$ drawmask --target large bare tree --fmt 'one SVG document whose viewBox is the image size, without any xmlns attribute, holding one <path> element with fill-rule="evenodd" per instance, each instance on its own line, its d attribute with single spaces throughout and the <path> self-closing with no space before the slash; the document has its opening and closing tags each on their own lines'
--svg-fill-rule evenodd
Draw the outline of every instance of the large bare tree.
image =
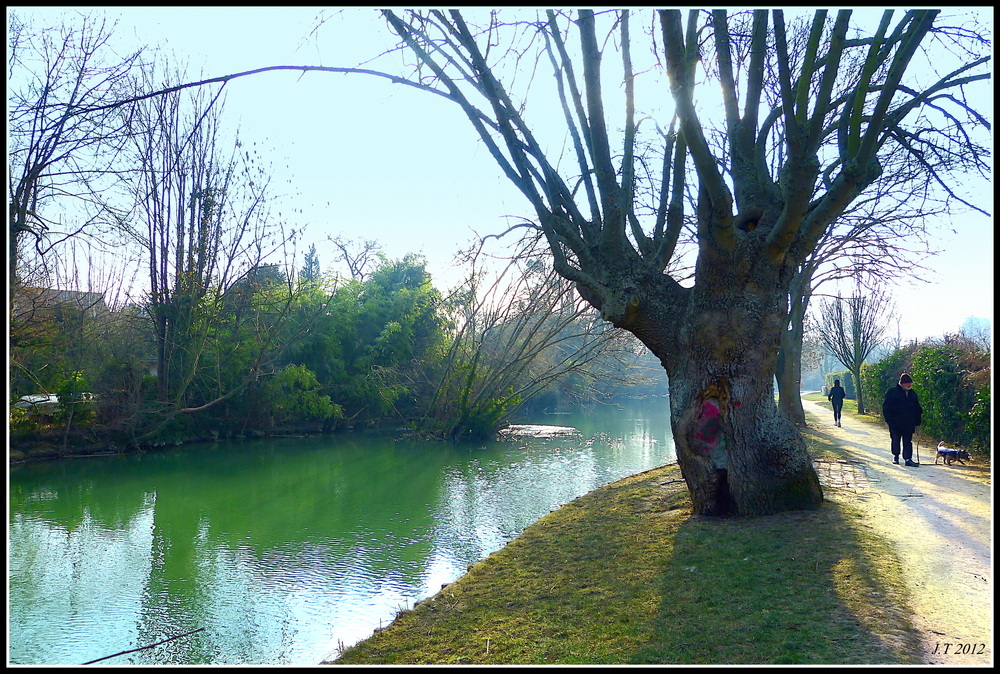
<svg viewBox="0 0 1000 674">
<path fill-rule="evenodd" d="M 128 73 L 140 54 L 114 55 L 107 46 L 115 28 L 110 23 L 85 15 L 67 17 L 57 26 L 37 26 L 12 11 L 8 13 L 7 90 L 8 241 L 9 355 L 11 365 L 28 373 L 25 348 L 39 347 L 39 341 L 53 326 L 48 317 L 59 310 L 66 294 L 53 288 L 91 291 L 75 294 L 112 302 L 112 288 L 124 286 L 122 266 L 107 274 L 75 274 L 76 264 L 86 263 L 117 238 L 118 213 L 109 205 L 108 190 L 117 183 L 116 157 L 124 141 L 123 130 L 128 126 L 127 108 L 109 108 L 84 114 L 83 110 L 128 96 Z M 11 369 L 11 385 L 20 377 Z M 49 376 L 59 368 L 47 367 Z M 40 359 L 47 366 L 55 361 Z"/>
<path fill-rule="evenodd" d="M 941 176 L 957 170 L 987 174 L 989 150 L 968 139 L 952 142 L 963 130 L 954 127 L 932 138 L 920 133 L 880 152 L 881 176 L 833 223 L 809 257 L 799 267 L 791 285 L 787 329 L 783 332 L 776 370 L 780 412 L 799 426 L 806 424 L 800 396 L 802 340 L 804 321 L 811 297 L 825 285 L 854 273 L 854 266 L 844 261 L 864 261 L 863 269 L 870 282 L 887 281 L 902 275 L 913 281 L 920 281 L 921 263 L 934 253 L 929 241 L 935 228 L 962 209 L 983 210 L 942 183 Z M 843 54 L 832 97 L 851 96 L 851 89 L 869 66 L 862 50 L 848 50 Z M 747 62 L 752 48 L 752 13 L 746 11 L 730 18 L 733 62 Z M 801 59 L 813 46 L 809 43 L 812 32 L 807 15 L 788 22 L 787 49 L 791 59 Z M 777 105 L 782 93 L 778 68 L 765 69 L 762 94 L 770 105 Z M 727 156 L 727 134 L 724 128 L 713 128 L 713 150 L 725 163 Z M 826 148 L 820 148 L 820 155 L 837 153 L 838 129 L 830 124 L 825 133 Z M 778 174 L 783 158 L 781 152 L 768 153 L 769 170 Z M 822 50 L 829 50 L 830 32 L 823 36 Z M 777 129 L 771 142 L 785 142 Z"/>
<path fill-rule="evenodd" d="M 469 268 L 467 279 L 452 292 L 446 303 L 451 308 L 454 333 L 423 420 L 425 428 L 449 439 L 478 438 L 494 435 L 499 425 L 522 404 L 557 381 L 571 375 L 586 377 L 602 356 L 613 361 L 627 350 L 626 334 L 609 326 L 575 293 L 572 284 L 555 273 L 543 256 L 538 236 L 527 236 L 518 243 L 512 256 L 495 272 L 486 271 L 494 261 L 484 251 L 484 240 L 467 253 Z"/>
<path fill-rule="evenodd" d="M 831 284 L 861 274 L 869 285 L 888 284 L 901 277 L 914 282 L 923 280 L 924 262 L 935 252 L 929 248 L 929 220 L 947 214 L 947 207 L 930 197 L 931 184 L 924 178 L 926 171 L 902 170 L 898 168 L 883 176 L 831 226 L 810 255 L 799 267 L 790 286 L 787 325 L 782 337 L 776 371 L 779 409 L 784 416 L 799 425 L 805 425 L 805 416 L 800 397 L 803 341 L 806 318 L 811 299 Z"/>
<path fill-rule="evenodd" d="M 646 218 L 638 154 L 637 84 L 655 77 L 635 71 L 633 33 L 629 11 L 580 11 L 573 16 L 551 11 L 530 20 L 503 22 L 495 11 L 468 20 L 460 11 L 384 12 L 387 21 L 419 64 L 413 80 L 431 86 L 460 105 L 501 168 L 531 203 L 558 270 L 611 322 L 634 333 L 662 362 L 670 379 L 672 423 L 679 461 L 698 513 L 760 514 L 816 505 L 823 496 L 798 430 L 776 410 L 772 382 L 793 278 L 840 216 L 884 173 L 882 159 L 898 147 L 957 154 L 983 119 L 966 100 L 965 88 L 988 78 L 988 56 L 976 56 L 977 36 L 951 30 L 944 35 L 963 49 L 951 70 L 920 81 L 911 67 L 934 34 L 937 11 L 886 12 L 872 34 L 851 34 L 851 12 L 816 12 L 803 53 L 789 52 L 783 12 L 753 12 L 746 60 L 735 59 L 728 12 L 658 12 L 657 53 L 667 73 L 677 124 L 663 137 L 657 199 Z M 527 119 L 539 106 L 515 95 L 516 76 L 529 78 L 548 60 L 555 79 L 553 107 L 563 111 L 564 131 L 576 162 L 569 170 Z M 693 284 L 664 273 L 680 248 L 687 194 L 697 195 L 693 215 L 697 249 Z M 717 99 L 724 113 L 725 153 L 713 152 L 702 119 Z M 699 101 L 706 75 L 698 63 L 708 60 L 722 98 Z M 840 62 L 857 51 L 864 65 L 845 83 Z M 763 95 L 766 75 L 777 73 L 778 97 L 771 102 Z M 529 60 L 529 45 L 538 45 L 538 61 Z"/>
</svg>

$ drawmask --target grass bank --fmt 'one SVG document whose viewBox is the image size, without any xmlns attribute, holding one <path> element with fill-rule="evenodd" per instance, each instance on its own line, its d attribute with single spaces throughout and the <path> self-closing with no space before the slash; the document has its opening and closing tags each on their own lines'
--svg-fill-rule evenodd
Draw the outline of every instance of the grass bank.
<svg viewBox="0 0 1000 674">
<path fill-rule="evenodd" d="M 334 664 L 879 664 L 919 662 L 916 634 L 908 620 L 907 599 L 898 561 L 888 544 L 858 524 L 862 515 L 847 501 L 831 500 L 818 509 L 767 517 L 733 520 L 694 517 L 678 467 L 666 466 L 623 479 L 579 498 L 534 523 L 521 536 L 470 569 L 466 575 L 410 610 L 402 611 L 390 626 L 343 652 Z M 813 453 L 836 452 L 813 437 L 809 439 Z"/>
</svg>

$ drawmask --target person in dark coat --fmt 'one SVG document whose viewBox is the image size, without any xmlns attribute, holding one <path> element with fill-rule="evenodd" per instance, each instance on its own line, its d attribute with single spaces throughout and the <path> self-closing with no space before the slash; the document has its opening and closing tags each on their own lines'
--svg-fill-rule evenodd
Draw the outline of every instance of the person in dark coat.
<svg viewBox="0 0 1000 674">
<path fill-rule="evenodd" d="M 901 446 L 903 458 L 906 466 L 917 467 L 919 464 L 912 461 L 912 435 L 921 422 L 922 409 L 916 392 L 911 389 L 913 384 L 912 379 L 907 373 L 902 373 L 898 385 L 888 390 L 885 396 L 882 406 L 883 417 L 889 427 L 891 443 L 891 451 L 893 455 L 893 463 L 898 465 Z"/>
<path fill-rule="evenodd" d="M 829 393 L 828 400 L 832 402 L 835 424 L 837 427 L 841 426 L 841 413 L 846 395 L 846 391 L 841 385 L 839 379 L 835 379 L 834 384 Z"/>
</svg>

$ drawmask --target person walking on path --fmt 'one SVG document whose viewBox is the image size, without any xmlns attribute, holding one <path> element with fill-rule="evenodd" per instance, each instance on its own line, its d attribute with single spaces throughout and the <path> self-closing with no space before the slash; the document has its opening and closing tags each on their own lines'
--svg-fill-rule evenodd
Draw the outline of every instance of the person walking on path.
<svg viewBox="0 0 1000 674">
<path fill-rule="evenodd" d="M 905 465 L 911 467 L 920 466 L 912 458 L 913 449 L 912 438 L 915 428 L 921 424 L 922 409 L 916 392 L 912 390 L 913 381 L 909 374 L 903 373 L 900 377 L 898 384 L 887 391 L 882 406 L 883 418 L 889 426 L 893 463 L 898 465 L 901 448 Z"/>
<path fill-rule="evenodd" d="M 841 385 L 839 379 L 835 379 L 834 384 L 828 396 L 828 400 L 832 402 L 835 425 L 841 427 L 841 414 L 846 393 L 845 389 Z"/>
</svg>

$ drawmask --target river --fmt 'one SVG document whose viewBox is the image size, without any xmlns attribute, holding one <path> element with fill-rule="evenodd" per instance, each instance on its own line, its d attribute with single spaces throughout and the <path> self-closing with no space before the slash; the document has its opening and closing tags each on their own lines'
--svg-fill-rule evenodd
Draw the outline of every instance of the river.
<svg viewBox="0 0 1000 674">
<path fill-rule="evenodd" d="M 468 566 L 499 549 L 544 514 L 606 483 L 674 460 L 665 397 L 622 408 L 536 418 L 530 422 L 575 427 L 580 433 L 562 437 L 521 438 L 467 446 L 397 440 L 387 434 L 358 434 L 191 445 L 162 451 L 14 466 L 9 472 L 9 663 L 61 665 L 81 664 L 196 630 L 200 631 L 155 647 L 101 661 L 109 665 L 194 664 L 315 665 L 392 621 L 392 616 L 462 575 Z"/>
</svg>

